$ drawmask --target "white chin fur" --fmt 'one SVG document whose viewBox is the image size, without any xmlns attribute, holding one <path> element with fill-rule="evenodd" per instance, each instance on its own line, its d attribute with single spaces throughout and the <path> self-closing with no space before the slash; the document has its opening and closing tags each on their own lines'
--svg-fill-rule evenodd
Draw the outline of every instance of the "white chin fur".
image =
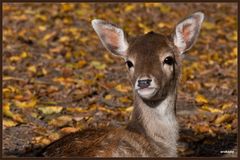
<svg viewBox="0 0 240 160">
<path fill-rule="evenodd" d="M 146 88 L 142 89 L 138 89 L 137 91 L 139 95 L 143 98 L 148 99 L 152 97 L 156 94 L 157 90 L 156 88 Z"/>
</svg>

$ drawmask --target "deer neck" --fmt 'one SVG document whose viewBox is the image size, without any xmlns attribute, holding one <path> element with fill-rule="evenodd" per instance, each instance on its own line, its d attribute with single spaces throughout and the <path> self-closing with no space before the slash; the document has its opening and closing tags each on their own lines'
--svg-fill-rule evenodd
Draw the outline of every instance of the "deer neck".
<svg viewBox="0 0 240 160">
<path fill-rule="evenodd" d="M 167 148 L 169 148 L 171 153 L 174 155 L 176 154 L 176 143 L 178 136 L 178 126 L 175 115 L 176 92 L 175 90 L 174 93 L 167 96 L 165 99 L 158 102 L 149 102 L 147 103 L 142 100 L 139 96 L 139 95 L 135 93 L 134 109 L 133 112 L 129 125 L 130 129 L 132 126 L 135 130 L 145 134 L 146 136 L 152 140 L 154 144 L 158 145 L 162 145 L 162 144 Z"/>
</svg>

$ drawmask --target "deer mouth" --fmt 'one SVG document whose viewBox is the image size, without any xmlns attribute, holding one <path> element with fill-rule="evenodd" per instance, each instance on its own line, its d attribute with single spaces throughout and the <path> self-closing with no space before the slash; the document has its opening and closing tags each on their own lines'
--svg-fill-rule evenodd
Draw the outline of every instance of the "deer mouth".
<svg viewBox="0 0 240 160">
<path fill-rule="evenodd" d="M 148 87 L 146 88 L 141 88 L 137 89 L 137 93 L 143 98 L 146 99 L 150 99 L 151 98 L 157 93 L 158 89 L 153 87 Z"/>
</svg>

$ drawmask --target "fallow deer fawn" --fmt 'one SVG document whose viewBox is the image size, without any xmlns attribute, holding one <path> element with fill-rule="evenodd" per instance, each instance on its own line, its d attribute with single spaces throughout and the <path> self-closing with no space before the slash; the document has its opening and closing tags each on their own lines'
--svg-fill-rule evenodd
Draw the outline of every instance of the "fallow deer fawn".
<svg viewBox="0 0 240 160">
<path fill-rule="evenodd" d="M 200 12 L 195 13 L 184 19 L 177 24 L 172 35 L 163 35 L 152 32 L 128 40 L 122 29 L 110 23 L 96 19 L 92 21 L 92 25 L 104 46 L 113 54 L 124 58 L 129 71 L 129 76 L 133 87 L 134 95 L 134 109 L 130 121 L 126 127 L 114 129 L 89 129 L 66 136 L 46 147 L 42 153 L 43 156 L 70 157 L 76 156 L 83 157 L 91 157 L 89 156 L 101 157 L 173 157 L 177 156 L 176 146 L 178 137 L 178 124 L 175 117 L 177 91 L 177 87 L 180 74 L 181 62 L 183 53 L 191 48 L 197 38 L 204 18 L 204 14 Z"/>
</svg>

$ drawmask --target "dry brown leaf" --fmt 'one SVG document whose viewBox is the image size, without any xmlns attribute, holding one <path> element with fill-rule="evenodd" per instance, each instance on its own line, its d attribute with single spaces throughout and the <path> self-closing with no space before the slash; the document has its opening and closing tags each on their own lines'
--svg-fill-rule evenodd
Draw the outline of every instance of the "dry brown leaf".
<svg viewBox="0 0 240 160">
<path fill-rule="evenodd" d="M 69 127 L 65 127 L 60 130 L 60 131 L 65 134 L 73 133 L 79 131 L 79 128 Z"/>
</svg>

